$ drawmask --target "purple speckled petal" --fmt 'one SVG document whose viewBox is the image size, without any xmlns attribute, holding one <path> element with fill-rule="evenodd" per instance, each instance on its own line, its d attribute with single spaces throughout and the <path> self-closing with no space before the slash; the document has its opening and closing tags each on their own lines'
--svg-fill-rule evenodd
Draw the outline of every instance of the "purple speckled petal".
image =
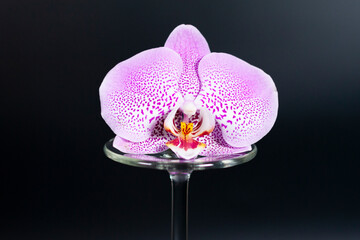
<svg viewBox="0 0 360 240">
<path fill-rule="evenodd" d="M 226 142 L 232 146 L 237 147 L 242 147 L 251 145 L 259 140 L 268 133 L 274 124 L 277 115 L 278 103 L 277 90 L 270 76 L 265 73 L 260 69 L 253 66 L 244 61 L 229 54 L 221 53 L 211 53 L 204 57 L 199 64 L 199 74 L 202 84 L 202 88 L 196 100 L 196 104 L 206 107 L 209 111 L 215 115 L 215 119 L 219 124 L 223 136 Z"/>
<path fill-rule="evenodd" d="M 179 107 L 175 108 L 167 115 L 167 116 L 164 122 L 164 129 L 168 132 L 177 137 L 180 131 L 180 128 L 178 127 L 180 122 L 180 116 L 179 118 L 180 112 L 178 111 L 179 109 Z"/>
<path fill-rule="evenodd" d="M 113 131 L 117 135 L 124 139 L 134 142 L 140 142 L 144 141 L 150 137 L 157 122 L 172 109 L 183 101 L 180 92 L 178 92 L 178 82 L 183 66 L 182 61 L 178 54 L 169 48 L 161 47 L 142 52 L 116 65 L 106 76 L 100 88 L 101 112 L 103 118 Z"/>
<path fill-rule="evenodd" d="M 210 133 L 214 130 L 215 126 L 215 120 L 213 115 L 205 108 L 201 108 L 199 111 L 199 114 L 195 114 L 194 117 L 199 117 L 192 123 L 196 122 L 196 125 L 193 126 L 195 126 L 192 133 L 190 133 L 194 138 L 200 136 L 208 135 Z"/>
<path fill-rule="evenodd" d="M 181 57 L 183 62 L 183 68 L 180 79 L 179 84 L 180 91 L 183 97 L 188 95 L 194 98 L 198 95 L 201 85 L 197 73 L 198 64 L 202 57 L 210 53 L 210 50 L 206 40 L 203 36 L 198 29 L 191 25 L 186 25 L 182 24 L 175 28 L 169 36 L 164 46 L 172 49 L 178 53 Z"/>
<path fill-rule="evenodd" d="M 128 154 L 124 154 L 124 156 L 131 158 L 133 158 L 139 160 L 146 161 L 142 163 L 141 162 L 137 162 L 141 165 L 149 166 L 153 165 L 150 163 L 154 163 L 165 162 L 169 160 L 167 159 L 162 159 L 154 156 L 143 154 L 134 154 L 130 153 Z"/>
<path fill-rule="evenodd" d="M 126 153 L 143 154 L 149 154 L 161 152 L 167 150 L 168 148 L 166 145 L 166 143 L 174 138 L 171 133 L 166 132 L 164 128 L 164 122 L 166 114 L 159 119 L 154 127 L 150 137 L 144 141 L 138 142 L 133 142 L 125 139 L 120 136 L 116 136 L 112 145 L 119 150 Z"/>
<path fill-rule="evenodd" d="M 125 153 L 142 154 L 149 154 L 161 152 L 166 150 L 169 148 L 165 145 L 170 139 L 166 140 L 166 138 L 155 138 L 151 137 L 141 142 L 134 142 L 121 138 L 123 137 L 116 136 L 113 143 L 113 146 L 119 150 Z"/>
<path fill-rule="evenodd" d="M 196 138 L 196 140 L 205 143 L 206 145 L 205 149 L 200 152 L 200 155 L 205 156 L 214 156 L 230 154 L 239 153 L 251 150 L 251 146 L 239 147 L 233 147 L 226 142 L 223 137 L 222 134 L 219 124 L 216 124 L 216 125 L 213 131 L 208 135 Z"/>
</svg>

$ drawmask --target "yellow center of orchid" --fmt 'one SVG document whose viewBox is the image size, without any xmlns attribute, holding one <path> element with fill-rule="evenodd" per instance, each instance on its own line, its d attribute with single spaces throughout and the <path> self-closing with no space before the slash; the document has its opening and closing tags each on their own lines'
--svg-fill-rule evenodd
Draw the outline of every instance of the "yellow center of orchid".
<svg viewBox="0 0 360 240">
<path fill-rule="evenodd" d="M 181 122 L 181 133 L 186 136 L 186 135 L 190 134 L 193 130 L 193 123 L 189 123 Z"/>
</svg>

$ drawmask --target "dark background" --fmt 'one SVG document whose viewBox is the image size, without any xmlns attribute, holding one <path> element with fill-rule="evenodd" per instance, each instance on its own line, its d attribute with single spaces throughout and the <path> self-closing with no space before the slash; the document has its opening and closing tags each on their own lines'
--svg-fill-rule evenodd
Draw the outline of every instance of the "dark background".
<svg viewBox="0 0 360 240">
<path fill-rule="evenodd" d="M 144 50 L 163 45 L 169 33 L 180 23 L 194 24 L 206 38 L 212 51 L 231 53 L 263 69 L 272 76 L 278 88 L 280 105 L 278 119 L 272 131 L 257 144 L 260 153 L 252 162 L 230 169 L 196 172 L 192 175 L 190 187 L 190 239 L 360 239 L 360 158 L 359 154 L 360 88 L 360 1 L 313 1 L 250 0 L 246 1 L 93 1 L 88 0 L 30 1 L 2 0 L 0 6 L 1 125 L 2 151 L 0 170 L 0 239 L 170 239 L 170 181 L 166 172 L 130 167 L 113 162 L 105 157 L 102 150 L 103 144 L 114 135 L 101 118 L 98 94 L 98 89 L 106 73 L 116 64 Z"/>
</svg>

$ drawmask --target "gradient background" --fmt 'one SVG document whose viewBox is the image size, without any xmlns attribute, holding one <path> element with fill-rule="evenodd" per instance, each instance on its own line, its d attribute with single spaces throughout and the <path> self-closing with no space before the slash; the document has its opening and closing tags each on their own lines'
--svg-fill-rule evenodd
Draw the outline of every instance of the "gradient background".
<svg viewBox="0 0 360 240">
<path fill-rule="evenodd" d="M 98 94 L 98 89 L 106 73 L 116 64 L 144 50 L 163 45 L 169 33 L 180 23 L 190 23 L 196 26 L 207 39 L 212 51 L 230 53 L 263 69 L 272 76 L 278 88 L 280 105 L 278 119 L 272 131 L 258 143 L 259 154 L 252 162 L 231 169 L 196 172 L 192 175 L 190 187 L 190 239 L 360 239 L 360 161 L 359 150 L 360 92 L 360 1 L 341 0 L 263 1 L 152 1 L 34 0 L 30 1 L 2 0 L 0 6 L 0 19 L 1 117 L 2 155 L 0 164 L 0 239 L 115 239 L 170 239 L 170 182 L 166 172 L 130 167 L 116 163 L 106 158 L 102 151 L 103 144 L 114 135 L 101 118 Z"/>
</svg>

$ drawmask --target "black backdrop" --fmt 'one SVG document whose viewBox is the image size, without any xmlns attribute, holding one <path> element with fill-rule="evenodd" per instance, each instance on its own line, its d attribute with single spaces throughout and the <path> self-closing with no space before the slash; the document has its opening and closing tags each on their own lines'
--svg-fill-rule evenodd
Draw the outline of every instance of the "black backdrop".
<svg viewBox="0 0 360 240">
<path fill-rule="evenodd" d="M 196 172 L 192 175 L 190 187 L 190 239 L 360 239 L 359 143 L 360 101 L 360 2 L 347 0 L 339 1 L 278 1 L 125 1 L 61 0 L 57 1 L 35 0 L 2 0 L 0 6 L 0 19 L 1 117 L 2 154 L 0 166 L 0 239 L 168 239 L 170 234 L 170 182 L 166 172 L 130 167 L 115 163 L 104 156 L 101 146 L 114 135 L 100 117 L 98 90 L 104 76 L 115 64 L 141 51 L 163 45 L 168 35 L 177 24 L 186 23 L 195 25 L 207 39 L 212 51 L 231 53 L 263 69 L 272 76 L 278 88 L 280 105 L 278 119 L 272 131 L 258 143 L 259 154 L 252 162 L 231 169 Z"/>
</svg>

